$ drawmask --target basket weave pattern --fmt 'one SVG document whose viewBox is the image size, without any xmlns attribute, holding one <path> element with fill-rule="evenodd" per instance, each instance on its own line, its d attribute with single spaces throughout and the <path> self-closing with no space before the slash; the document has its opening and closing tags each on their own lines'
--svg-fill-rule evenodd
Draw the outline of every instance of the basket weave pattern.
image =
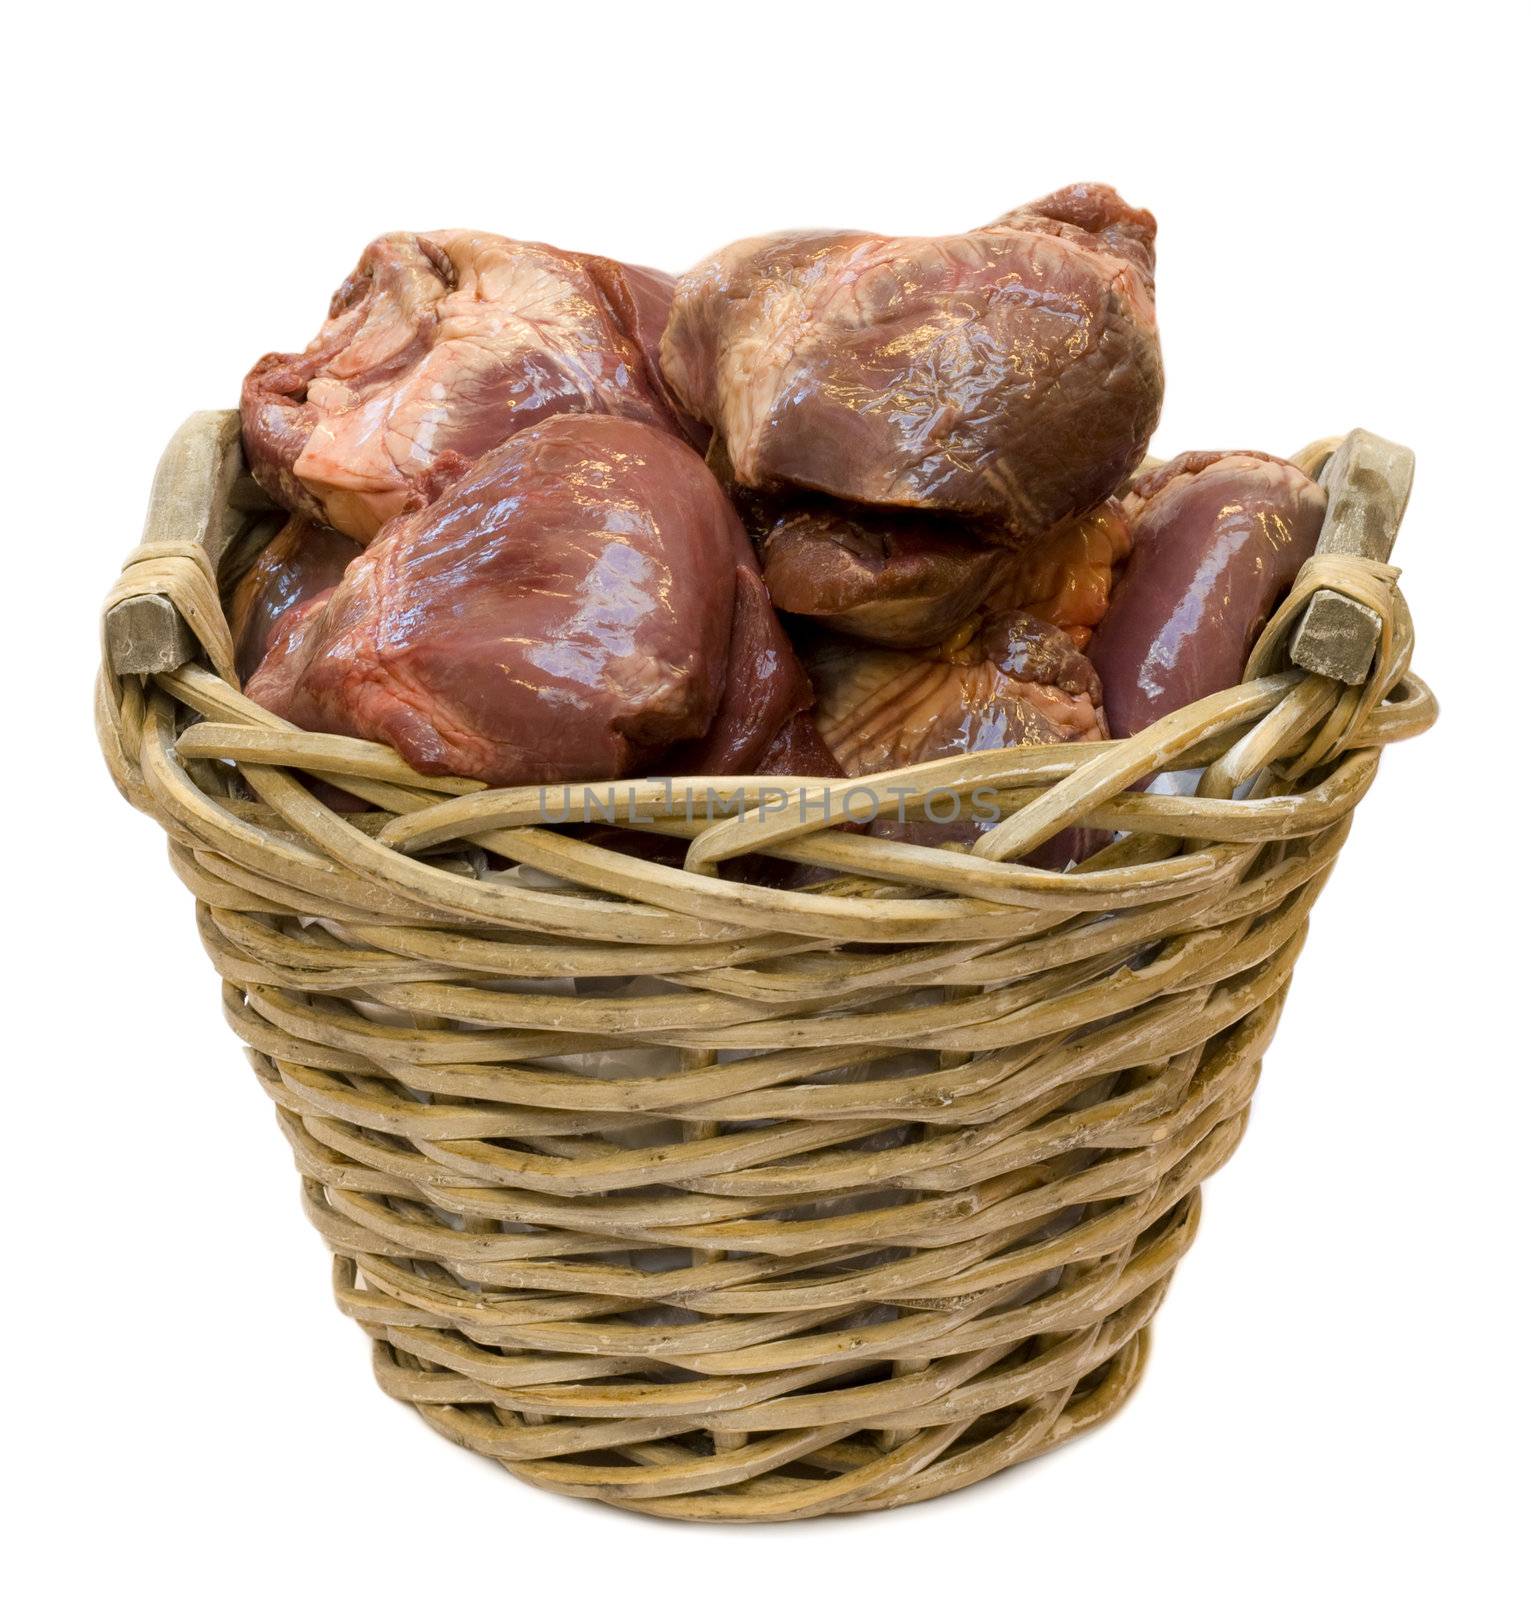
<svg viewBox="0 0 1531 1600">
<path fill-rule="evenodd" d="M 1235 1148 L 1312 908 L 1387 744 L 1429 726 L 1434 701 L 1408 668 L 1413 633 L 1392 570 L 1353 558 L 1316 557 L 1260 644 L 1247 683 L 1189 707 L 1128 742 L 986 752 L 857 783 L 867 807 L 938 790 L 999 790 L 1006 817 L 972 849 L 926 849 L 835 828 L 832 817 L 764 807 L 709 824 L 656 785 L 636 785 L 638 829 L 687 843 L 684 868 L 539 826 L 539 795 L 419 776 L 382 746 L 295 731 L 240 695 L 212 566 L 193 542 L 149 539 L 110 596 L 167 595 L 197 641 L 197 659 L 155 676 L 102 672 L 99 734 L 118 787 L 164 827 L 239 1034 L 296 1157 L 308 1214 L 332 1251 L 337 1301 L 372 1338 L 378 1382 L 443 1433 L 540 1486 L 678 1519 L 777 1520 L 898 1505 L 945 1493 L 1069 1440 L 1114 1413 L 1140 1376 L 1150 1320 L 1197 1226 L 1200 1184 Z M 1373 676 L 1357 689 L 1284 668 L 1284 633 L 1319 586 L 1361 597 L 1384 621 Z M 1039 841 L 1075 822 L 1120 833 L 1085 869 L 1058 874 L 1018 863 Z M 807 889 L 734 880 L 724 865 L 747 855 L 820 870 Z M 1194 795 L 1143 793 L 1143 779 L 1203 768 Z M 345 814 L 314 794 L 313 777 L 350 791 L 371 809 Z"/>
</svg>

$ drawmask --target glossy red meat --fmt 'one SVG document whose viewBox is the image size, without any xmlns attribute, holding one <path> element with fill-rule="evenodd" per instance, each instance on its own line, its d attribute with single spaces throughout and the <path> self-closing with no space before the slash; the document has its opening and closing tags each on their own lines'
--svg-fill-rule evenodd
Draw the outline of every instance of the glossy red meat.
<svg viewBox="0 0 1531 1600">
<path fill-rule="evenodd" d="M 848 776 L 819 732 L 810 712 L 804 711 L 796 714 L 785 723 L 761 757 L 755 770 L 758 775 L 836 779 Z"/>
<path fill-rule="evenodd" d="M 484 458 L 430 506 L 396 519 L 353 563 L 330 596 L 290 615 L 247 691 L 252 699 L 303 727 L 385 741 L 421 772 L 457 774 L 503 785 L 603 780 L 651 769 L 664 750 L 707 731 L 723 697 L 742 532 L 726 498 L 698 455 L 673 434 L 618 417 L 563 416 L 526 428 Z"/>
<path fill-rule="evenodd" d="M 935 238 L 893 238 L 857 232 L 795 233 L 745 240 L 717 252 L 681 278 L 662 348 L 665 375 L 684 406 L 723 435 L 735 476 L 744 487 L 796 486 L 871 504 L 936 510 L 989 521 L 1004 536 L 1023 544 L 1113 492 L 1140 460 L 1160 411 L 1162 374 L 1152 292 L 1154 220 L 1102 186 L 1080 184 L 969 233 Z"/>
<path fill-rule="evenodd" d="M 264 658 L 282 620 L 292 610 L 333 587 L 358 551 L 355 541 L 308 519 L 294 514 L 273 537 L 237 585 L 229 602 L 229 619 L 235 645 L 236 668 L 242 681 L 250 676 Z"/>
<path fill-rule="evenodd" d="M 1125 503 L 1132 529 L 1132 552 L 1088 651 L 1102 679 L 1107 714 L 1116 737 L 1130 737 L 1170 712 L 1240 682 L 1251 647 L 1317 542 L 1326 506 L 1325 492 L 1292 463 L 1255 452 L 1188 452 L 1138 479 Z"/>
<path fill-rule="evenodd" d="M 279 502 L 366 542 L 390 517 L 428 502 L 466 466 L 519 430 L 557 413 L 621 415 L 694 438 L 703 430 L 679 420 L 659 374 L 658 346 L 674 285 L 668 275 L 596 257 L 465 230 L 386 234 L 368 246 L 355 270 L 333 298 L 328 320 L 304 353 L 265 355 L 245 379 L 242 402 L 245 449 L 256 478 Z"/>
<path fill-rule="evenodd" d="M 1082 516 L 1065 520 L 1022 551 L 993 542 L 959 519 L 879 510 L 813 495 L 773 503 L 765 497 L 743 495 L 741 507 L 760 544 L 766 580 L 778 608 L 873 643 L 911 649 L 939 644 L 978 614 L 1024 610 L 1063 629 L 1081 650 L 1106 610 L 1110 590 L 1130 548 L 1130 532 L 1122 503 L 1112 498 Z"/>
<path fill-rule="evenodd" d="M 1050 531 L 1033 546 L 1013 556 L 985 602 L 997 609 L 1021 609 L 1063 630 L 1078 649 L 1084 650 L 1107 610 L 1111 594 L 1131 551 L 1131 527 L 1122 501 L 1112 498 L 1080 517 L 1069 519 Z"/>
<path fill-rule="evenodd" d="M 661 770 L 676 775 L 728 775 L 760 772 L 762 760 L 785 724 L 813 705 L 813 687 L 780 623 L 746 541 L 741 534 L 737 544 L 731 633 L 723 694 L 710 727 L 702 737 L 677 746 L 667 753 Z"/>
<path fill-rule="evenodd" d="M 975 611 L 1002 572 L 1010 553 L 954 519 L 875 510 L 815 496 L 786 503 L 760 519 L 759 537 L 765 579 L 777 607 L 870 642 L 902 647 L 936 645 Z"/>
<path fill-rule="evenodd" d="M 989 618 L 968 642 L 950 651 L 895 652 L 826 638 L 810 661 L 819 699 L 816 720 L 829 748 L 850 776 L 861 776 L 967 752 L 1106 737 L 1099 678 L 1089 662 L 1058 629 L 1020 612 Z"/>
<path fill-rule="evenodd" d="M 1097 673 L 1061 630 L 1019 611 L 982 621 L 966 644 L 918 653 L 881 649 L 826 636 L 810 661 L 819 700 L 815 718 L 828 747 L 850 777 L 861 777 L 964 753 L 1016 746 L 1099 740 L 1108 736 Z M 903 818 L 881 818 L 871 830 L 879 837 L 926 845 L 969 842 L 985 829 L 977 818 L 952 821 L 948 799 L 939 797 L 928 814 L 913 800 Z M 1090 830 L 1066 829 L 1026 858 L 1029 864 L 1059 869 L 1102 848 L 1108 837 Z"/>
</svg>

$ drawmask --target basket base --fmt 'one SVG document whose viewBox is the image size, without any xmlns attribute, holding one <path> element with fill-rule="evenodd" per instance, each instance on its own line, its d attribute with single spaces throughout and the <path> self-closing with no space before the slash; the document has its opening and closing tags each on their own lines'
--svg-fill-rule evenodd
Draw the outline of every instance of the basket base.
<svg viewBox="0 0 1531 1600">
<path fill-rule="evenodd" d="M 897 1439 L 865 1432 L 812 1449 L 800 1434 L 754 1435 L 737 1450 L 716 1449 L 710 1456 L 672 1443 L 624 1449 L 621 1466 L 497 1458 L 511 1475 L 538 1488 L 660 1518 L 711 1523 L 759 1523 L 804 1520 L 823 1515 L 885 1510 L 933 1499 L 960 1490 L 1070 1442 L 1106 1422 L 1127 1402 L 1142 1376 L 1151 1340 L 1146 1318 L 1119 1349 L 1078 1384 L 974 1425 L 967 1422 L 922 1428 Z M 430 1427 L 453 1442 L 483 1452 L 482 1440 L 465 1433 L 458 1407 L 412 1403 Z M 395 1389 L 386 1374 L 400 1365 L 400 1352 L 380 1340 L 374 1347 L 378 1376 L 385 1389 Z M 498 1412 L 502 1427 L 535 1426 L 535 1420 Z M 802 1475 L 794 1478 L 773 1469 L 784 1464 Z"/>
<path fill-rule="evenodd" d="M 1270 1018 L 1234 1028 L 1201 1058 L 1209 1069 L 1199 1116 L 1183 1117 L 1185 1154 L 1127 1206 L 1110 1199 L 1048 1211 L 1061 1231 L 1048 1237 L 1023 1217 L 1024 1245 L 1008 1259 L 1001 1252 L 969 1279 L 949 1276 L 940 1297 L 906 1291 L 880 1315 L 819 1333 L 790 1316 L 742 1323 L 756 1344 L 737 1354 L 739 1328 L 684 1316 L 676 1322 L 605 1320 L 609 1303 L 594 1296 L 488 1292 L 466 1275 L 482 1269 L 467 1261 L 453 1275 L 412 1270 L 382 1251 L 338 1249 L 333 1259 L 336 1302 L 373 1340 L 375 1376 L 386 1394 L 413 1405 L 433 1429 L 539 1488 L 671 1519 L 704 1522 L 774 1522 L 897 1507 L 955 1491 L 1060 1445 L 1105 1420 L 1123 1404 L 1142 1373 L 1149 1324 L 1198 1228 L 1202 1182 L 1239 1143 Z M 386 1221 L 382 1208 L 361 1209 L 336 1182 L 347 1174 L 317 1167 L 305 1179 L 305 1203 L 332 1245 L 374 1239 L 338 1208 Z M 504 1247 L 499 1231 L 454 1231 L 454 1237 Z M 1102 1185 L 1100 1169 L 1085 1167 L 1086 1182 Z M 1164 1164 L 1159 1151 L 1126 1159 Z M 1041 1272 L 1050 1254 L 1074 1257 Z M 406 1232 L 390 1248 L 408 1247 L 415 1234 Z"/>
</svg>

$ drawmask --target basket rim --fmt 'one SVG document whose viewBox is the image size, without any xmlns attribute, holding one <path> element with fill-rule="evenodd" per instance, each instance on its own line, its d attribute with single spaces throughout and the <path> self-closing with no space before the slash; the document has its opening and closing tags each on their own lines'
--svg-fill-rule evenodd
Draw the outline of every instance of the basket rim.
<svg viewBox="0 0 1531 1600">
<path fill-rule="evenodd" d="M 138 789 L 109 730 L 121 724 L 124 696 L 149 696 L 173 707 L 168 766 L 237 764 L 281 823 L 414 899 L 452 890 L 453 873 L 418 854 L 454 842 L 476 846 L 583 889 L 739 927 L 784 926 L 853 938 L 892 928 L 919 938 L 953 939 L 963 918 L 1009 908 L 1066 913 L 1170 898 L 1215 883 L 1252 844 L 1316 832 L 1350 809 L 1373 780 L 1381 747 L 1425 732 L 1439 711 L 1429 687 L 1409 669 L 1413 630 L 1392 568 L 1332 554 L 1311 559 L 1250 657 L 1260 675 L 1180 709 L 1132 738 L 962 754 L 855 779 L 632 778 L 603 783 L 494 788 L 474 780 L 420 774 L 382 743 L 299 730 L 245 698 L 232 671 L 232 643 L 219 595 L 219 566 L 239 531 L 263 515 L 263 497 L 244 469 L 236 411 L 195 413 L 173 439 L 160 468 L 144 541 L 131 553 L 105 610 L 148 597 L 168 600 L 184 629 L 187 660 L 149 674 L 115 672 L 105 624 L 99 714 L 107 754 L 130 798 Z M 1304 598 L 1347 581 L 1385 612 L 1386 641 L 1365 684 L 1350 687 L 1283 663 L 1283 647 Z M 843 830 L 839 822 L 892 815 L 939 792 L 970 808 L 978 791 L 996 795 L 1004 820 L 973 844 L 916 845 Z M 613 822 L 635 834 L 683 840 L 685 864 L 675 867 L 561 833 L 546 820 L 561 796 L 592 791 L 627 802 Z M 719 869 L 742 856 L 763 857 L 878 886 L 867 897 L 824 888 L 780 888 L 724 877 Z M 1013 859 L 1072 826 L 1120 831 L 1125 837 L 1065 871 Z M 392 815 L 373 836 L 360 831 L 293 779 L 310 774 Z M 1143 792 L 1156 774 L 1203 768 L 1195 794 Z M 491 884 L 486 895 L 447 894 L 457 914 L 500 919 Z M 1338 442 L 1324 439 L 1295 454 L 1313 470 Z M 732 815 L 709 815 L 720 790 L 739 802 Z M 210 799 L 178 801 L 203 815 Z"/>
</svg>

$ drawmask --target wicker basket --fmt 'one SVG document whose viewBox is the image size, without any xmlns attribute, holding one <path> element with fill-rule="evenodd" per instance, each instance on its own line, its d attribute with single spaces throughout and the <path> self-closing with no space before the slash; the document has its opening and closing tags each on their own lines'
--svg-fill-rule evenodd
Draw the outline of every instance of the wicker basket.
<svg viewBox="0 0 1531 1600">
<path fill-rule="evenodd" d="M 270 509 L 243 471 L 233 413 L 201 413 L 180 430 L 159 469 L 146 537 L 111 593 L 98 731 L 117 786 L 164 827 L 240 1037 L 297 1159 L 307 1211 L 333 1252 L 336 1298 L 372 1339 L 377 1380 L 443 1433 L 541 1487 L 673 1518 L 756 1521 L 890 1507 L 944 1494 L 1076 1437 L 1120 1408 L 1141 1374 L 1151 1318 L 1197 1226 L 1200 1184 L 1234 1149 L 1312 908 L 1387 744 L 1428 728 L 1435 702 L 1408 669 L 1413 632 L 1391 568 L 1355 556 L 1317 555 L 1257 649 L 1250 679 L 1119 743 L 999 750 L 890 774 L 872 792 L 998 789 L 1006 818 L 970 850 L 903 845 L 766 805 L 722 821 L 686 820 L 683 790 L 637 785 L 641 830 L 690 843 L 684 868 L 537 825 L 539 795 L 419 776 L 383 746 L 294 730 L 240 695 L 217 588 L 271 529 Z M 1367 680 L 1354 687 L 1284 665 L 1293 621 L 1318 593 L 1361 601 L 1382 623 Z M 1115 844 L 1068 874 L 1018 864 L 1037 843 L 1075 821 L 1119 832 Z M 827 871 L 808 889 L 764 888 L 721 869 L 745 854 Z M 1145 777 L 1200 768 L 1194 794 L 1145 793 Z M 313 777 L 362 798 L 369 810 L 334 810 Z"/>
</svg>

